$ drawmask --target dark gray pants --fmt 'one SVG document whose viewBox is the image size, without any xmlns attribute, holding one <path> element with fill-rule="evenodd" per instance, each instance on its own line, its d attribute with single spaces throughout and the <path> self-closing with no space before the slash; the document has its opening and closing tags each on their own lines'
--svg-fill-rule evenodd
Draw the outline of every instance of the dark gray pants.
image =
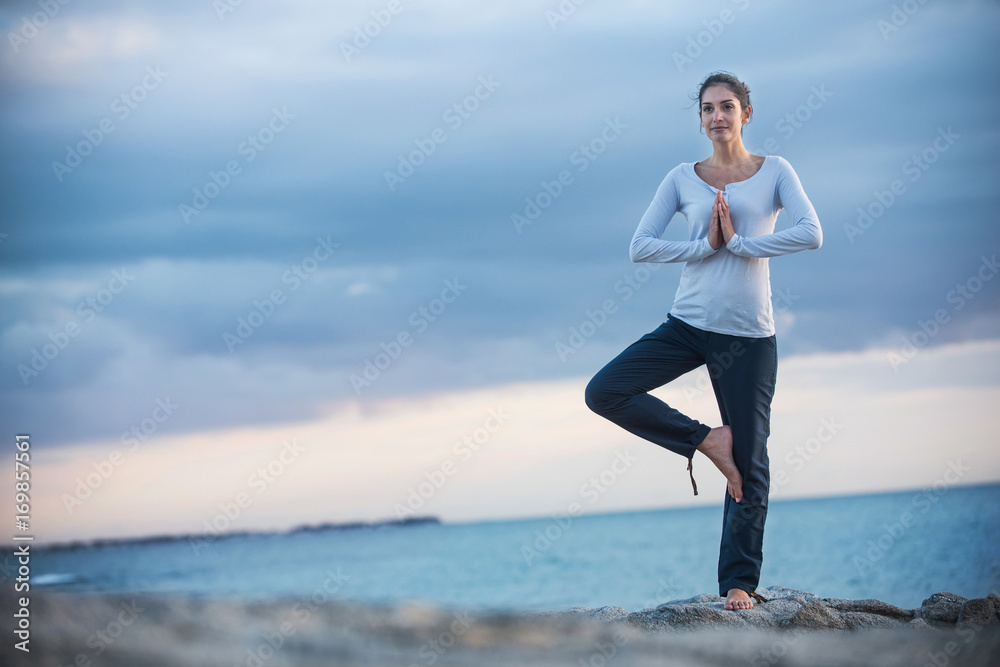
<svg viewBox="0 0 1000 667">
<path fill-rule="evenodd" d="M 734 461 L 742 476 L 743 501 L 737 504 L 726 491 L 718 573 L 720 596 L 726 596 L 732 587 L 754 592 L 758 584 L 762 562 L 762 546 L 770 483 L 768 454 L 766 444 L 770 431 L 770 407 L 776 381 L 777 357 L 775 336 L 760 338 L 726 335 L 699 329 L 669 314 L 664 323 L 629 346 L 596 374 L 586 387 L 585 400 L 590 409 L 634 434 L 690 459 L 712 428 L 688 417 L 647 392 L 705 364 L 709 373 L 723 423 L 732 427 Z"/>
</svg>

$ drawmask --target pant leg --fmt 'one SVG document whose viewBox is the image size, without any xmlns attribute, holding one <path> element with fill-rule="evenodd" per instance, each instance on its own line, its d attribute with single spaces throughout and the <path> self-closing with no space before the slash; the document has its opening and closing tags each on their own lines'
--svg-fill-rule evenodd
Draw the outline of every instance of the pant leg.
<svg viewBox="0 0 1000 667">
<path fill-rule="evenodd" d="M 775 386 L 777 363 L 776 336 L 764 338 L 739 337 L 712 333 L 710 338 L 708 363 L 723 422 L 731 427 L 733 435 L 733 453 L 736 465 L 742 476 L 742 501 L 738 503 L 726 492 L 718 574 L 721 595 L 726 596 L 730 588 L 740 588 L 749 592 L 755 591 L 758 584 L 763 557 L 762 548 L 770 484 L 768 452 L 766 446 L 770 431 L 770 408 Z"/>
<path fill-rule="evenodd" d="M 647 392 L 671 381 L 704 363 L 705 333 L 671 316 L 659 327 L 633 343 L 601 369 L 590 381 L 585 392 L 586 403 L 591 410 L 636 435 L 690 459 L 711 428 L 683 414 Z"/>
</svg>

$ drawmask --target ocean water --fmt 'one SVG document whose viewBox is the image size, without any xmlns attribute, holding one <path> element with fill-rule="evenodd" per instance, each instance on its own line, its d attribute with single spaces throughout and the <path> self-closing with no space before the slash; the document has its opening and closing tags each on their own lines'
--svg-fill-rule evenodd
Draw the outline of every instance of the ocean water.
<svg viewBox="0 0 1000 667">
<path fill-rule="evenodd" d="M 634 611 L 703 593 L 718 593 L 717 568 L 722 519 L 721 506 L 580 516 L 558 521 L 554 518 L 454 524 L 419 524 L 267 536 L 247 536 L 216 540 L 196 551 L 188 541 L 142 544 L 120 544 L 88 549 L 38 551 L 32 558 L 32 585 L 50 590 L 177 593 L 258 599 L 284 595 L 320 603 L 335 598 L 390 604 L 411 601 L 471 610 L 531 610 L 616 605 Z M 973 598 L 1000 591 L 1000 483 L 819 499 L 771 501 L 765 531 L 761 587 L 779 585 L 831 597 L 879 599 L 912 609 L 932 593 L 946 591 Z"/>
</svg>

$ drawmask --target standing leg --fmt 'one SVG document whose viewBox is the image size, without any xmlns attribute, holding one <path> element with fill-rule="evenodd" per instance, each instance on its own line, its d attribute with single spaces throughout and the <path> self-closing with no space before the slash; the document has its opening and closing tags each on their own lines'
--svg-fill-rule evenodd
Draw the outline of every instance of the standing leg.
<svg viewBox="0 0 1000 667">
<path fill-rule="evenodd" d="M 725 597 L 730 589 L 738 588 L 752 594 L 758 585 L 763 556 L 762 547 L 770 484 L 768 452 L 766 446 L 770 430 L 770 407 L 774 392 L 777 367 L 776 337 L 753 338 L 711 334 L 709 367 L 723 422 L 731 427 L 733 438 L 733 457 L 743 479 L 743 497 L 739 504 L 726 494 L 718 573 L 720 594 Z"/>
<path fill-rule="evenodd" d="M 596 374 L 588 384 L 585 395 L 586 403 L 590 409 L 632 433 L 674 452 L 690 458 L 711 430 L 708 426 L 688 417 L 647 392 L 671 381 L 704 363 L 705 333 L 669 316 L 667 321 L 629 346 Z"/>
</svg>

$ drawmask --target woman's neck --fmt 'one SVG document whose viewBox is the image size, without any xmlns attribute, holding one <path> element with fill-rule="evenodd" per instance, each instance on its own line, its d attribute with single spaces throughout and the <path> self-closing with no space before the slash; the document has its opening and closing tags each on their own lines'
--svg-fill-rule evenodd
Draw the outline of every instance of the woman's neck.
<svg viewBox="0 0 1000 667">
<path fill-rule="evenodd" d="M 709 160 L 712 167 L 729 167 L 742 165 L 746 163 L 750 158 L 751 153 L 746 149 L 741 140 L 739 138 L 731 142 L 722 143 L 720 142 L 713 142 L 713 154 Z"/>
</svg>

